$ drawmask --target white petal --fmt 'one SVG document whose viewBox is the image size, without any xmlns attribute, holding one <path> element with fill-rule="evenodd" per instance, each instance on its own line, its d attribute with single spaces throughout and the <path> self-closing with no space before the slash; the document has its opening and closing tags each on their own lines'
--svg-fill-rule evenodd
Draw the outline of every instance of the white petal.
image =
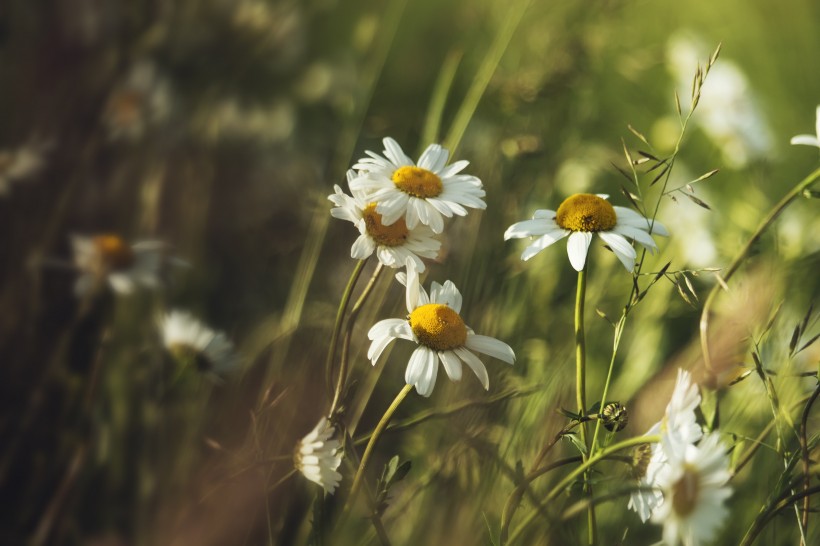
<svg viewBox="0 0 820 546">
<path fill-rule="evenodd" d="M 561 229 L 547 233 L 535 240 L 532 244 L 527 247 L 521 255 L 521 259 L 526 262 L 544 249 L 567 236 L 571 233 L 570 231 Z"/>
<path fill-rule="evenodd" d="M 485 390 L 489 390 L 489 378 L 484 364 L 469 350 L 463 347 L 459 347 L 454 350 L 457 356 L 463 360 L 473 371 L 480 381 Z"/>
<path fill-rule="evenodd" d="M 647 232 L 637 227 L 625 225 L 617 225 L 610 231 L 632 239 L 651 250 L 657 250 L 657 246 L 655 242 Z"/>
<path fill-rule="evenodd" d="M 409 165 L 413 165 L 412 161 L 403 151 L 400 145 L 393 139 L 389 137 L 383 138 L 383 143 L 385 148 L 384 152 L 386 157 L 397 167 Z"/>
<path fill-rule="evenodd" d="M 540 236 L 560 228 L 557 227 L 554 220 L 535 219 L 519 222 L 508 227 L 504 234 L 504 240 L 508 240 L 512 238 L 521 238 L 533 236 Z"/>
<path fill-rule="evenodd" d="M 418 346 L 411 355 L 405 373 L 405 383 L 415 385 L 425 372 L 425 365 L 427 357 L 427 353 L 431 351 L 426 346 Z"/>
<path fill-rule="evenodd" d="M 438 361 L 437 354 L 431 349 L 424 347 L 424 367 L 421 375 L 414 383 L 417 391 L 421 396 L 428 397 L 431 395 L 436 381 L 438 369 Z"/>
<path fill-rule="evenodd" d="M 793 145 L 807 145 L 816 147 L 820 147 L 820 141 L 817 136 L 809 135 L 798 135 L 791 138 L 790 143 Z"/>
<path fill-rule="evenodd" d="M 470 349 L 493 357 L 513 365 L 515 359 L 515 354 L 511 347 L 505 343 L 495 338 L 488 336 L 473 334 L 468 334 L 465 346 Z"/>
<path fill-rule="evenodd" d="M 573 232 L 569 237 L 567 245 L 567 249 L 570 262 L 574 269 L 579 272 L 584 269 L 588 251 L 592 238 L 592 232 Z"/>
<path fill-rule="evenodd" d="M 438 351 L 438 356 L 443 365 L 448 377 L 453 381 L 460 381 L 462 374 L 462 367 L 461 360 L 451 351 Z"/>
<path fill-rule="evenodd" d="M 374 251 L 376 246 L 374 241 L 368 235 L 360 235 L 351 247 L 351 258 L 362 260 L 370 256 Z"/>
<path fill-rule="evenodd" d="M 635 250 L 622 235 L 610 232 L 599 232 L 600 237 L 607 243 L 627 270 L 630 272 L 634 269 L 636 254 Z"/>
</svg>

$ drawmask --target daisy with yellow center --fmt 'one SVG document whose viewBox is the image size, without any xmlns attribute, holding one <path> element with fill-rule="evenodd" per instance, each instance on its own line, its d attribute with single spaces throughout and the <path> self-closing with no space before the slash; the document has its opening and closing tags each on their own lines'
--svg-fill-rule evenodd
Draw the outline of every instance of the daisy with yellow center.
<svg viewBox="0 0 820 546">
<path fill-rule="evenodd" d="M 483 199 L 485 195 L 481 181 L 475 176 L 459 174 L 469 163 L 463 160 L 447 165 L 449 151 L 436 144 L 429 145 L 416 164 L 406 155 L 396 141 L 390 138 L 384 138 L 384 157 L 366 150 L 367 157 L 361 159 L 352 167 L 360 172 L 350 183 L 350 188 L 355 192 L 362 192 L 370 202 L 376 203 L 376 212 L 380 214 L 383 225 L 390 225 L 404 218 L 407 228 L 412 230 L 419 224 L 427 225 L 436 233 L 442 233 L 444 224 L 443 217 L 466 216 L 467 208 L 486 209 Z"/>
<path fill-rule="evenodd" d="M 216 331 L 201 322 L 188 312 L 174 310 L 160 318 L 158 325 L 166 350 L 179 362 L 184 365 L 191 365 L 201 372 L 219 377 L 240 368 L 241 360 L 236 352 L 233 344 L 223 332 Z"/>
<path fill-rule="evenodd" d="M 522 252 L 521 259 L 527 261 L 549 246 L 565 237 L 569 237 L 567 247 L 570 262 L 575 270 L 580 271 L 584 268 L 589 248 L 594 234 L 598 235 L 612 250 L 627 270 L 633 271 L 636 257 L 636 251 L 627 239 L 631 239 L 653 252 L 658 248 L 650 234 L 669 236 L 666 228 L 657 221 L 653 222 L 627 208 L 611 205 L 607 200 L 608 195 L 575 194 L 563 201 L 557 211 L 549 210 L 537 210 L 532 219 L 514 224 L 507 229 L 504 235 L 505 240 L 516 238 L 534 237 L 536 239 Z"/>
<path fill-rule="evenodd" d="M 326 493 L 333 494 L 341 481 L 342 476 L 337 470 L 341 463 L 342 453 L 340 441 L 330 439 L 335 433 L 335 429 L 324 416 L 312 431 L 300 441 L 296 445 L 294 452 L 294 465 L 307 479 L 321 486 Z"/>
<path fill-rule="evenodd" d="M 358 228 L 360 235 L 351 247 L 351 258 L 364 259 L 375 253 L 380 262 L 386 266 L 394 268 L 403 267 L 408 257 L 414 261 L 419 271 L 424 271 L 425 265 L 421 258 L 436 259 L 442 242 L 434 238 L 434 234 L 426 225 L 419 225 L 410 230 L 404 220 L 400 219 L 389 225 L 384 224 L 382 215 L 378 213 L 376 203 L 368 201 L 361 191 L 353 191 L 353 196 L 345 194 L 337 184 L 334 193 L 327 198 L 336 205 L 330 212 L 333 217 L 352 222 Z M 357 177 L 353 171 L 348 171 L 348 183 Z"/>
<path fill-rule="evenodd" d="M 137 286 L 156 288 L 160 283 L 160 271 L 168 245 L 158 241 L 142 241 L 132 245 L 117 235 L 109 234 L 90 236 L 75 235 L 71 237 L 74 265 L 81 273 L 75 284 L 75 294 L 82 297 L 106 284 L 118 294 L 131 294 Z"/>
<path fill-rule="evenodd" d="M 462 362 L 466 363 L 478 377 L 485 389 L 489 389 L 489 379 L 485 366 L 472 351 L 489 355 L 510 364 L 514 364 L 515 354 L 508 344 L 491 337 L 475 334 L 465 323 L 461 316 L 462 295 L 451 281 L 446 281 L 443 286 L 433 282 L 429 295 L 420 285 L 417 268 L 413 260 L 407 260 L 407 274 L 400 273 L 395 277 L 406 286 L 406 305 L 409 316 L 405 319 L 388 319 L 380 321 L 369 330 L 368 337 L 372 342 L 368 352 L 368 357 L 374 366 L 385 348 L 395 339 L 404 339 L 415 342 L 417 346 L 410 359 L 405 374 L 406 384 L 414 386 L 419 394 L 426 397 L 433 393 L 440 361 L 451 381 L 459 381 L 462 376 Z"/>
<path fill-rule="evenodd" d="M 668 464 L 656 475 L 656 485 L 663 493 L 664 501 L 655 511 L 652 518 L 653 522 L 663 524 L 663 542 L 670 546 L 681 544 L 685 546 L 695 546 L 712 541 L 729 513 L 724 503 L 731 495 L 731 488 L 726 484 L 731 476 L 726 448 L 720 441 L 717 433 L 709 433 L 697 444 L 667 444 L 664 437 L 663 448 L 669 457 Z"/>
</svg>

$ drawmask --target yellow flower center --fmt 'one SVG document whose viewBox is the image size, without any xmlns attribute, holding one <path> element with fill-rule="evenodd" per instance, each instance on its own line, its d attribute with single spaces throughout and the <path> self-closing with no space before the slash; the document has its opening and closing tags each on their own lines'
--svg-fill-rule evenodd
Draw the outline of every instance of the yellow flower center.
<svg viewBox="0 0 820 546">
<path fill-rule="evenodd" d="M 467 328 L 460 315 L 447 305 L 441 304 L 426 304 L 415 309 L 409 316 L 409 322 L 413 332 L 421 343 L 437 351 L 447 351 L 463 346 L 467 338 Z"/>
<path fill-rule="evenodd" d="M 607 200 L 592 194 L 575 194 L 562 202 L 556 213 L 556 223 L 561 227 L 572 231 L 593 232 L 605 231 L 615 227 L 617 218 L 614 208 Z"/>
<path fill-rule="evenodd" d="M 441 179 L 435 173 L 419 167 L 413 166 L 403 166 L 394 171 L 392 176 L 392 180 L 397 188 L 408 194 L 418 198 L 428 198 L 438 196 L 443 190 L 443 185 Z"/>
<path fill-rule="evenodd" d="M 672 486 L 672 503 L 674 511 L 680 516 L 686 516 L 692 513 L 696 509 L 700 487 L 699 478 L 697 470 L 685 465 L 683 476 Z"/>
<path fill-rule="evenodd" d="M 135 257 L 132 249 L 123 239 L 115 235 L 100 235 L 93 238 L 93 244 L 98 253 L 101 266 L 108 270 L 113 271 L 123 270 L 128 268 L 134 263 Z"/>
<path fill-rule="evenodd" d="M 409 231 L 403 218 L 401 218 L 391 225 L 386 226 L 382 224 L 382 215 L 376 212 L 376 203 L 369 203 L 362 213 L 368 235 L 379 244 L 391 247 L 400 246 L 405 243 L 409 234 Z"/>
</svg>

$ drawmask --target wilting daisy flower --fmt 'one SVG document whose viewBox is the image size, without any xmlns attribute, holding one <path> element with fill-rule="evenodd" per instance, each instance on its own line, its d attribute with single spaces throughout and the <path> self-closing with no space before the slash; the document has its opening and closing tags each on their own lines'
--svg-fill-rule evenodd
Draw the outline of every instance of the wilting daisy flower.
<svg viewBox="0 0 820 546">
<path fill-rule="evenodd" d="M 194 365 L 198 371 L 221 375 L 232 371 L 238 368 L 240 364 L 240 358 L 237 354 L 233 344 L 224 333 L 215 331 L 204 324 L 187 312 L 174 310 L 162 317 L 159 321 L 159 326 L 165 347 L 180 363 Z"/>
<path fill-rule="evenodd" d="M 312 431 L 297 444 L 294 451 L 294 463 L 296 468 L 309 480 L 321 486 L 328 493 L 333 494 L 342 477 L 337 470 L 342 460 L 342 455 L 339 441 L 330 439 L 336 431 L 324 416 Z"/>
<path fill-rule="evenodd" d="M 433 281 L 429 295 L 420 285 L 416 264 L 411 258 L 406 261 L 407 274 L 400 273 L 395 277 L 406 286 L 407 319 L 386 319 L 375 324 L 367 334 L 372 343 L 368 351 L 368 357 L 374 366 L 386 347 L 395 339 L 405 339 L 415 342 L 417 346 L 408 363 L 404 379 L 408 385 L 414 385 L 419 394 L 426 397 L 432 393 L 436 381 L 439 360 L 452 381 L 460 381 L 462 374 L 462 361 L 468 365 L 480 380 L 485 390 L 489 388 L 489 379 L 485 366 L 472 351 L 486 354 L 513 365 L 516 356 L 510 346 L 494 338 L 475 334 L 464 322 L 461 316 L 462 296 L 454 284 L 448 280 L 443 286 Z"/>
<path fill-rule="evenodd" d="M 698 445 L 666 443 L 664 438 L 664 448 L 668 456 L 668 463 L 656 475 L 656 485 L 663 491 L 664 501 L 655 511 L 652 518 L 653 522 L 663 524 L 663 538 L 666 545 L 673 546 L 681 543 L 685 546 L 695 546 L 712 540 L 729 513 L 723 502 L 731 495 L 731 488 L 726 485 L 730 477 L 728 456 L 724 447 L 715 432 L 703 437 Z"/>
<path fill-rule="evenodd" d="M 702 438 L 702 430 L 697 421 L 695 411 L 702 400 L 697 387 L 692 381 L 691 374 L 685 370 L 679 369 L 673 392 L 662 419 L 648 430 L 646 435 L 663 435 L 664 442 L 656 444 L 642 446 L 636 450 L 633 467 L 633 475 L 638 481 L 639 489 L 632 492 L 628 506 L 639 514 L 642 521 L 646 521 L 655 510 L 664 500 L 656 482 L 657 476 L 668 464 L 667 445 L 680 449 L 686 445 L 693 444 Z"/>
<path fill-rule="evenodd" d="M 364 260 L 375 252 L 381 264 L 395 268 L 404 267 L 407 258 L 413 259 L 419 272 L 424 271 L 425 267 L 421 257 L 434 259 L 437 255 L 442 243 L 434 238 L 434 233 L 426 225 L 419 225 L 410 231 L 402 218 L 389 225 L 382 224 L 382 217 L 376 210 L 376 204 L 367 200 L 361 191 L 354 191 L 352 197 L 344 193 L 337 184 L 334 188 L 335 192 L 327 198 L 337 206 L 330 211 L 333 217 L 353 222 L 359 230 L 360 235 L 351 248 L 351 257 Z M 352 171 L 348 171 L 348 183 L 356 176 Z"/>
<path fill-rule="evenodd" d="M 117 235 L 107 235 L 85 236 L 75 235 L 71 237 L 74 265 L 81 273 L 75 284 L 75 295 L 83 296 L 107 283 L 116 293 L 131 294 L 137 285 L 152 288 L 160 284 L 159 273 L 167 247 L 164 243 L 157 241 L 144 241 L 130 245 Z"/>
<path fill-rule="evenodd" d="M 104 120 L 111 138 L 133 140 L 140 138 L 148 127 L 167 118 L 171 109 L 171 98 L 170 87 L 166 79 L 160 76 L 156 67 L 152 62 L 143 60 L 133 66 L 123 81 L 113 90 L 106 103 L 104 113 Z"/>
<path fill-rule="evenodd" d="M 816 110 L 816 134 L 814 135 L 803 134 L 792 137 L 790 143 L 794 145 L 807 145 L 820 148 L 820 106 L 818 106 Z"/>
<path fill-rule="evenodd" d="M 0 196 L 4 195 L 8 193 L 13 183 L 24 180 L 37 174 L 42 168 L 45 161 L 45 154 L 49 146 L 42 143 L 31 143 L 12 150 L 0 150 Z"/>
<path fill-rule="evenodd" d="M 476 176 L 459 174 L 470 162 L 462 160 L 446 166 L 450 152 L 437 144 L 429 145 L 416 164 L 406 155 L 396 141 L 386 137 L 383 141 L 385 148 L 384 157 L 366 150 L 367 157 L 360 159 L 353 167 L 359 171 L 358 176 L 350 182 L 350 190 L 363 192 L 369 201 L 377 204 L 375 211 L 382 215 L 383 225 L 390 225 L 404 217 L 407 228 L 413 229 L 420 223 L 429 226 L 436 233 L 443 232 L 443 217 L 466 216 L 466 208 L 485 209 L 486 205 L 482 198 L 486 195 L 481 182 Z"/>
<path fill-rule="evenodd" d="M 608 195 L 576 194 L 564 200 L 556 211 L 548 210 L 537 210 L 532 219 L 514 224 L 505 231 L 504 239 L 532 237 L 536 238 L 521 255 L 521 260 L 528 260 L 552 244 L 568 236 L 567 248 L 570 262 L 575 270 L 580 271 L 584 268 L 588 251 L 593 235 L 597 233 L 612 250 L 628 271 L 632 272 L 637 254 L 627 239 L 633 239 L 651 252 L 658 249 L 650 234 L 654 233 L 668 237 L 667 229 L 657 221 L 652 222 L 630 209 L 612 205 L 606 200 Z"/>
</svg>

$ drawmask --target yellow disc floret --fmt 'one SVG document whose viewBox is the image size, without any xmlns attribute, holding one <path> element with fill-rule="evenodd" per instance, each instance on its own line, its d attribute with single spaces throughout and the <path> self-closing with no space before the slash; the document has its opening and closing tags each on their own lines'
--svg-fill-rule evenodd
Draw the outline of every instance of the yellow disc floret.
<svg viewBox="0 0 820 546">
<path fill-rule="evenodd" d="M 556 212 L 556 223 L 562 228 L 573 231 L 590 232 L 596 232 L 610 230 L 616 225 L 617 217 L 614 208 L 607 200 L 592 194 L 575 194 L 563 201 Z"/>
<path fill-rule="evenodd" d="M 99 266 L 110 271 L 115 271 L 127 269 L 134 263 L 135 257 L 132 249 L 123 239 L 115 235 L 100 235 L 93 238 L 93 244 L 98 253 L 100 263 Z"/>
<path fill-rule="evenodd" d="M 439 196 L 443 190 L 443 185 L 439 176 L 428 170 L 414 166 L 402 166 L 393 173 L 391 178 L 397 188 L 410 195 L 419 198 L 427 198 Z"/>
<path fill-rule="evenodd" d="M 698 497 L 700 486 L 699 478 L 697 470 L 685 466 L 683 474 L 679 480 L 672 486 L 672 503 L 675 513 L 681 516 L 687 516 L 694 510 L 698 503 Z"/>
<path fill-rule="evenodd" d="M 467 328 L 460 315 L 447 305 L 441 304 L 426 304 L 415 309 L 409 316 L 410 325 L 419 342 L 437 351 L 447 351 L 463 346 L 467 338 Z"/>
<path fill-rule="evenodd" d="M 370 203 L 362 212 L 362 216 L 365 222 L 366 230 L 369 236 L 377 243 L 386 246 L 392 247 L 404 245 L 409 235 L 409 231 L 403 218 L 398 219 L 397 221 L 390 225 L 385 226 L 382 222 L 382 215 L 376 212 L 376 203 Z"/>
</svg>

